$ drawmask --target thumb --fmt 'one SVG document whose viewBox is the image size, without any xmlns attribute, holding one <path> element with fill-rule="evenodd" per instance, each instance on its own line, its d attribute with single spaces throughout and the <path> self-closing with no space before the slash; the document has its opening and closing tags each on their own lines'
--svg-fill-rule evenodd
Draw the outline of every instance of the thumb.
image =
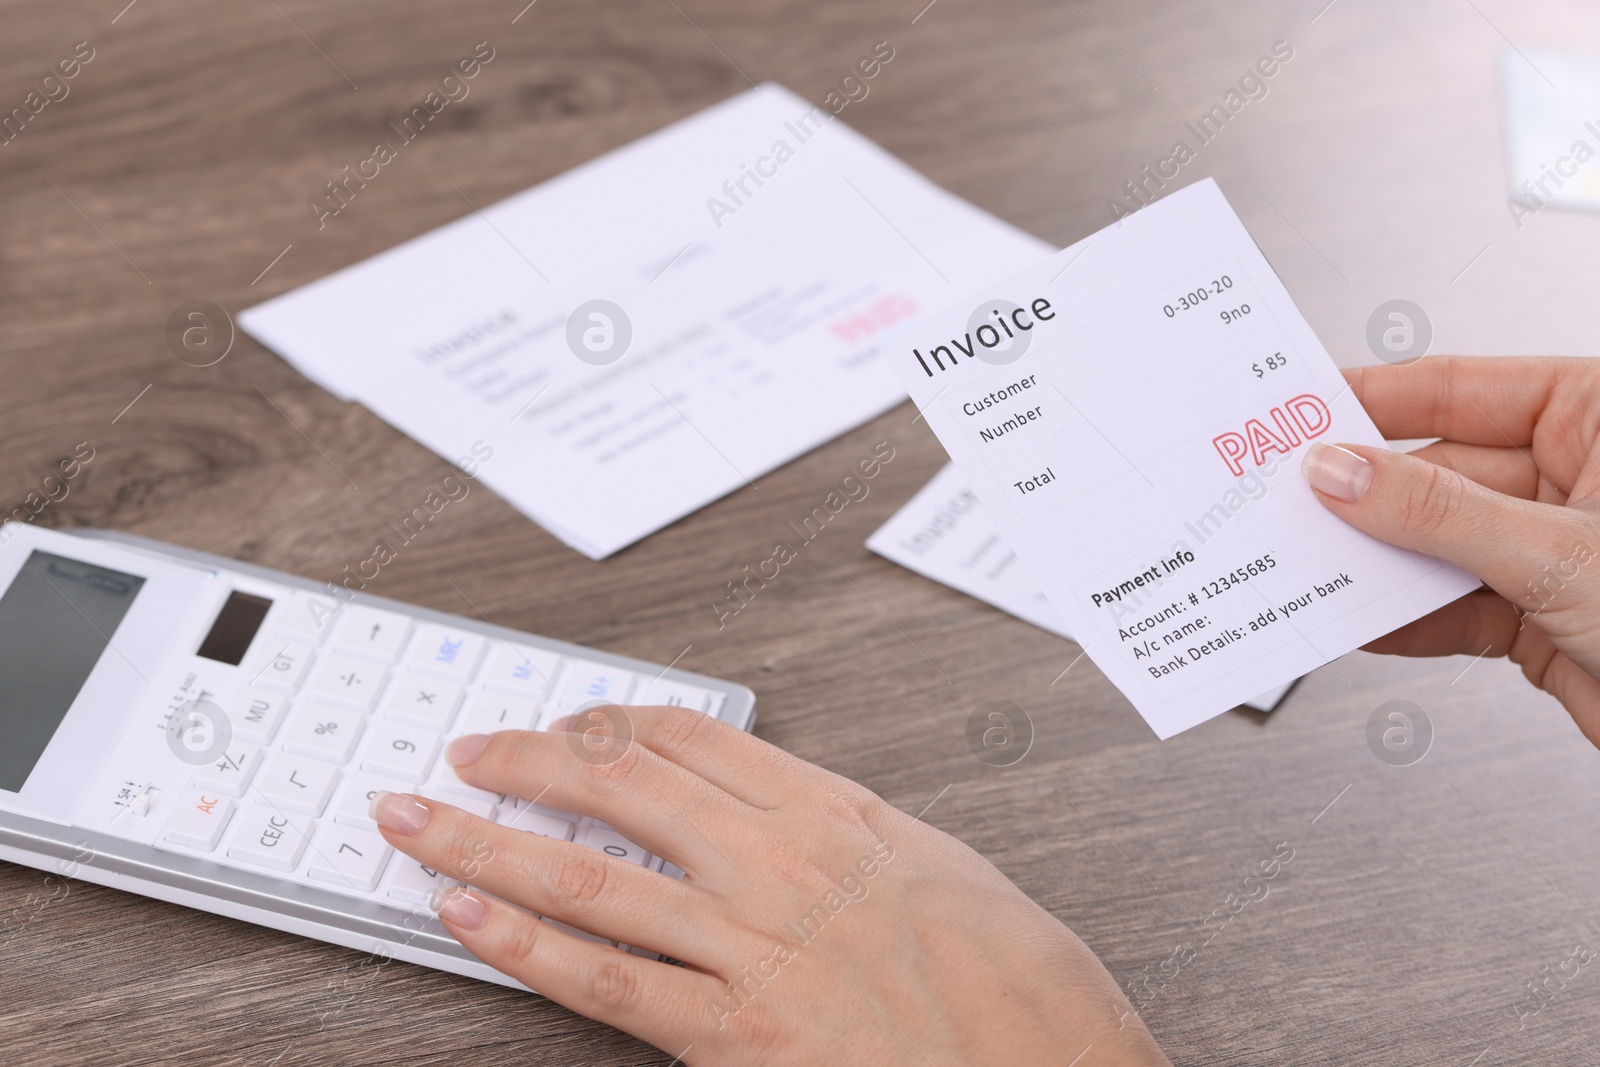
<svg viewBox="0 0 1600 1067">
<path fill-rule="evenodd" d="M 1316 444 L 1307 452 L 1301 470 L 1325 507 L 1356 528 L 1395 546 L 1428 554 L 1461 567 L 1528 612 L 1553 607 L 1551 594 L 1577 577 L 1579 568 L 1597 556 L 1595 531 L 1582 515 L 1570 508 L 1526 500 L 1495 492 L 1449 468 L 1412 456 L 1374 446 Z"/>
</svg>

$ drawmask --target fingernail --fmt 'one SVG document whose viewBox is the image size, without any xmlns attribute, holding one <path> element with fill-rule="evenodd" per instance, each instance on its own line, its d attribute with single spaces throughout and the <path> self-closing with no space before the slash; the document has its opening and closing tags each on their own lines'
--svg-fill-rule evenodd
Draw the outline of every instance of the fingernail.
<svg viewBox="0 0 1600 1067">
<path fill-rule="evenodd" d="M 451 742 L 446 750 L 446 757 L 452 766 L 459 767 L 472 763 L 481 755 L 490 739 L 488 734 L 474 734 L 460 737 Z"/>
<path fill-rule="evenodd" d="M 568 715 L 558 719 L 551 723 L 547 732 L 570 732 L 574 726 L 579 722 L 579 715 Z"/>
<path fill-rule="evenodd" d="M 428 808 L 410 796 L 381 790 L 373 799 L 369 807 L 369 815 L 382 828 L 405 835 L 413 835 L 421 831 L 426 824 L 430 813 Z"/>
<path fill-rule="evenodd" d="M 1356 503 L 1364 496 L 1373 481 L 1374 467 L 1368 460 L 1351 450 L 1335 445 L 1317 443 L 1307 452 L 1301 466 L 1303 475 L 1311 486 L 1321 492 L 1347 503 Z"/>
<path fill-rule="evenodd" d="M 466 930 L 477 930 L 487 921 L 487 908 L 484 902 L 473 894 L 459 887 L 435 890 L 430 900 L 430 906 L 441 919 Z"/>
</svg>

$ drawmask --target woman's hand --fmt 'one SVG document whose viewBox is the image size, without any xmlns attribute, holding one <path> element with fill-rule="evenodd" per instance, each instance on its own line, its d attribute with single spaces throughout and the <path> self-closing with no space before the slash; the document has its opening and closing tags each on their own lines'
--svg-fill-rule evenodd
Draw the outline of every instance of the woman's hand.
<svg viewBox="0 0 1600 1067">
<path fill-rule="evenodd" d="M 1351 525 L 1390 543 L 1441 558 L 1474 573 L 1487 586 L 1367 646 L 1369 651 L 1406 655 L 1508 655 L 1534 684 L 1559 698 L 1588 739 L 1600 746 L 1600 533 L 1600 446 L 1600 362 L 1578 358 L 1453 358 L 1428 359 L 1408 366 L 1375 366 L 1345 372 L 1353 390 L 1386 439 L 1443 438 L 1408 455 L 1356 445 L 1318 445 L 1308 452 L 1302 469 L 1324 504 Z"/>
<path fill-rule="evenodd" d="M 379 794 L 372 808 L 388 842 L 424 864 L 475 887 L 439 894 L 438 911 L 446 929 L 479 958 L 569 1008 L 634 1034 L 689 1064 L 1051 1064 L 1064 1067 L 1092 1046 L 1084 1064 L 1168 1064 L 1104 967 L 1084 944 L 969 847 L 888 805 L 867 790 L 702 714 L 680 708 L 607 708 L 584 713 L 610 722 L 581 734 L 512 732 L 459 738 L 447 752 L 461 777 L 473 786 L 592 816 L 687 872 L 680 881 L 588 847 L 489 822 L 439 802 L 400 794 Z M 574 936 L 537 915 L 685 962 L 680 968 Z"/>
</svg>

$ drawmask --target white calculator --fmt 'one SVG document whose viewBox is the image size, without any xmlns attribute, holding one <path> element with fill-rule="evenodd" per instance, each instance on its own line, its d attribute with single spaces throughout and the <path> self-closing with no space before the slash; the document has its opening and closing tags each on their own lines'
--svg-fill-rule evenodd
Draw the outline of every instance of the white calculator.
<svg viewBox="0 0 1600 1067">
<path fill-rule="evenodd" d="M 443 931 L 426 903 L 445 878 L 390 848 L 368 817 L 369 800 L 379 789 L 431 796 L 515 828 L 585 844 L 673 875 L 679 873 L 602 823 L 467 786 L 441 757 L 445 743 L 460 734 L 540 728 L 593 704 L 684 705 L 748 730 L 754 719 L 754 694 L 743 686 L 501 628 L 129 535 L 89 530 L 66 533 L 9 522 L 0 535 L 0 858 L 333 943 L 513 987 L 519 984 L 480 962 Z"/>
</svg>

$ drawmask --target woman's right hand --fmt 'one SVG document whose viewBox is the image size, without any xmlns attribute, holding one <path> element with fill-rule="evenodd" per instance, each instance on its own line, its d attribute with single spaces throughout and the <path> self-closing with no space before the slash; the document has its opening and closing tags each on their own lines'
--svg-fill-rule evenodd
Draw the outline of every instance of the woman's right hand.
<svg viewBox="0 0 1600 1067">
<path fill-rule="evenodd" d="M 1600 362 L 1585 358 L 1482 358 L 1440 357 L 1405 366 L 1365 367 L 1345 372 L 1352 389 L 1386 439 L 1442 438 L 1408 455 L 1359 445 L 1314 445 L 1301 469 L 1325 506 L 1350 524 L 1384 541 L 1446 560 L 1477 575 L 1486 586 L 1366 646 L 1369 651 L 1414 656 L 1455 654 L 1509 656 L 1531 681 L 1559 699 L 1591 742 L 1600 745 L 1600 492 Z"/>
</svg>

